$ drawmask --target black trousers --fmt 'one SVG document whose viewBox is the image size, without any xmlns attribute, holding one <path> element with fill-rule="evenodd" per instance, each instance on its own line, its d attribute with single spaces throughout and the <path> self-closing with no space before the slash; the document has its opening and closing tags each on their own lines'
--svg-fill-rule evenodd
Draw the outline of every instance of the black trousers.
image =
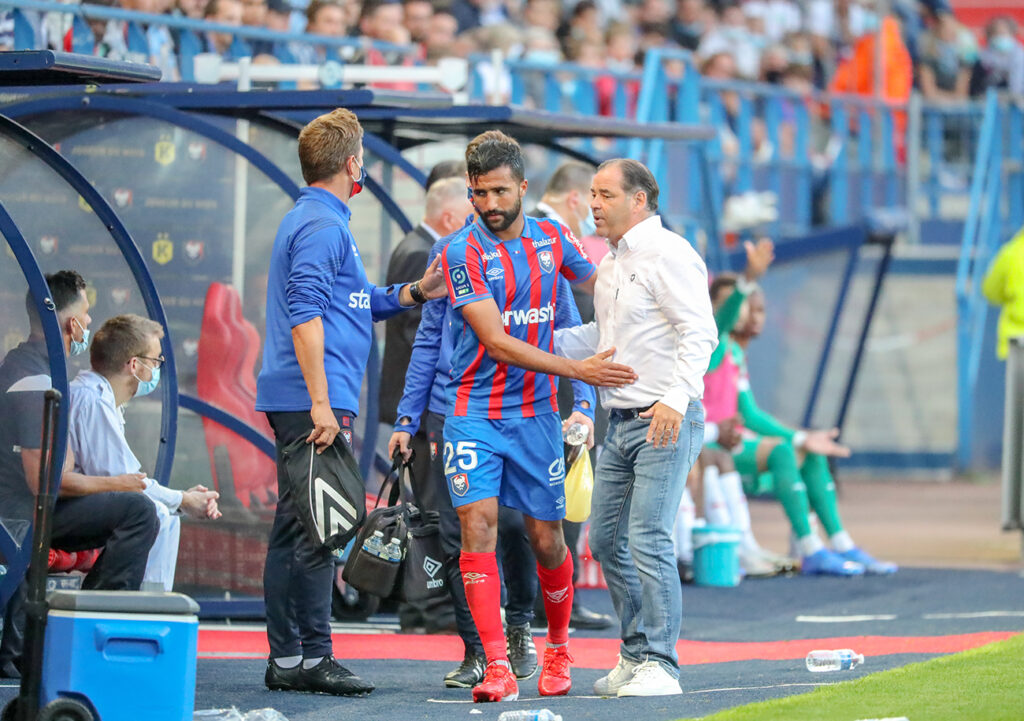
<svg viewBox="0 0 1024 721">
<path fill-rule="evenodd" d="M 159 530 L 159 522 L 153 502 L 142 493 L 124 492 L 105 492 L 86 496 L 57 499 L 52 518 L 51 547 L 71 551 L 103 548 L 102 553 L 83 581 L 83 589 L 100 590 L 139 590 L 143 580 L 149 552 Z M 12 663 L 18 668 L 23 647 L 25 618 L 24 609 L 27 587 L 24 580 L 5 608 L 3 637 L 0 643 L 0 666 Z"/>
<path fill-rule="evenodd" d="M 428 412 L 426 422 L 428 440 L 436 450 L 431 462 L 431 475 L 437 491 L 442 546 L 445 556 L 444 565 L 448 586 L 455 612 L 457 630 L 467 649 L 483 656 L 483 648 L 469 609 L 459 563 L 461 547 L 461 528 L 458 516 L 452 504 L 443 469 L 443 446 L 444 416 Z M 498 556 L 506 593 L 506 622 L 510 625 L 521 625 L 533 619 L 533 609 L 538 587 L 535 558 L 529 543 L 521 512 L 499 505 L 498 532 Z"/>
<path fill-rule="evenodd" d="M 309 411 L 268 412 L 267 416 L 275 436 L 277 455 L 278 499 L 274 521 L 269 539 L 264 574 L 264 590 L 268 640 L 271 658 L 294 656 L 317 658 L 332 654 L 330 622 L 334 566 L 334 556 L 330 551 L 311 542 L 295 508 L 295 484 L 307 479 L 290 479 L 282 459 L 282 449 L 298 438 L 306 438 L 313 429 Z M 342 429 L 334 443 L 345 443 L 351 449 L 351 428 L 353 413 L 335 408 L 335 414 Z"/>
</svg>

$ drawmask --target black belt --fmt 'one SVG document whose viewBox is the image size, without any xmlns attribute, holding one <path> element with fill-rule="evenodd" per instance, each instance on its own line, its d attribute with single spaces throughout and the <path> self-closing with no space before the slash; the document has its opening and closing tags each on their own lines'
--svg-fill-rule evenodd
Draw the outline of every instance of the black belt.
<svg viewBox="0 0 1024 721">
<path fill-rule="evenodd" d="M 645 412 L 655 405 L 653 403 L 647 407 L 622 409 L 614 408 L 609 410 L 609 417 L 616 420 L 629 420 L 638 418 L 640 414 Z"/>
</svg>

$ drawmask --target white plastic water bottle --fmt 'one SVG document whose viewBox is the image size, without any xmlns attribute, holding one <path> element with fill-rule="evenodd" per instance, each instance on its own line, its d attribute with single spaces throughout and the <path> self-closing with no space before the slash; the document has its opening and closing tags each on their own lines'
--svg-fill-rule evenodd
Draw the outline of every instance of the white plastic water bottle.
<svg viewBox="0 0 1024 721">
<path fill-rule="evenodd" d="M 392 538 L 386 547 L 384 557 L 389 561 L 395 563 L 400 563 L 402 559 L 402 550 L 400 542 L 398 538 Z"/>
<path fill-rule="evenodd" d="M 386 557 L 386 555 L 383 532 L 378 530 L 374 532 L 372 536 L 364 541 L 362 549 L 373 556 L 382 557 Z"/>
<path fill-rule="evenodd" d="M 852 649 L 840 649 L 838 650 L 814 650 L 808 654 L 805 661 L 808 671 L 815 672 L 827 672 L 845 670 L 850 670 L 864 663 L 864 655 L 855 653 Z"/>
<path fill-rule="evenodd" d="M 539 710 L 512 710 L 503 712 L 498 716 L 498 721 L 562 721 L 561 715 L 555 714 L 548 709 L 541 709 Z"/>
<path fill-rule="evenodd" d="M 564 433 L 564 439 L 566 444 L 570 446 L 579 446 L 584 444 L 587 440 L 589 433 L 588 427 L 581 423 L 577 422 L 569 426 Z"/>
</svg>

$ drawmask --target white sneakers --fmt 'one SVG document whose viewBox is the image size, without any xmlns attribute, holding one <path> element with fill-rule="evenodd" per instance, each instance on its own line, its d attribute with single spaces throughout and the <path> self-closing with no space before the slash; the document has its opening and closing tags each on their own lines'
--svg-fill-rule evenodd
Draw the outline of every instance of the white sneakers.
<svg viewBox="0 0 1024 721">
<path fill-rule="evenodd" d="M 620 656 L 617 665 L 609 674 L 599 679 L 594 685 L 595 694 L 603 696 L 617 695 L 617 697 L 678 695 L 682 693 L 678 680 L 673 677 L 655 660 L 637 664 Z"/>
<path fill-rule="evenodd" d="M 595 694 L 602 696 L 615 696 L 620 688 L 633 678 L 634 670 L 640 665 L 632 661 L 623 658 L 619 654 L 617 665 L 612 669 L 610 673 L 596 681 L 593 687 Z"/>
</svg>

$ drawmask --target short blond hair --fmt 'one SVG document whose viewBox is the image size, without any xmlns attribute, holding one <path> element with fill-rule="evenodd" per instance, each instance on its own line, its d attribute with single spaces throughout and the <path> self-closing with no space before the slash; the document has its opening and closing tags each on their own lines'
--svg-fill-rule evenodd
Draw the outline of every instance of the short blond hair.
<svg viewBox="0 0 1024 721">
<path fill-rule="evenodd" d="M 349 157 L 358 156 L 359 150 L 362 144 L 363 130 L 355 114 L 345 108 L 339 108 L 314 119 L 303 128 L 299 136 L 298 152 L 303 178 L 307 184 L 327 180 L 338 174 Z"/>
</svg>

